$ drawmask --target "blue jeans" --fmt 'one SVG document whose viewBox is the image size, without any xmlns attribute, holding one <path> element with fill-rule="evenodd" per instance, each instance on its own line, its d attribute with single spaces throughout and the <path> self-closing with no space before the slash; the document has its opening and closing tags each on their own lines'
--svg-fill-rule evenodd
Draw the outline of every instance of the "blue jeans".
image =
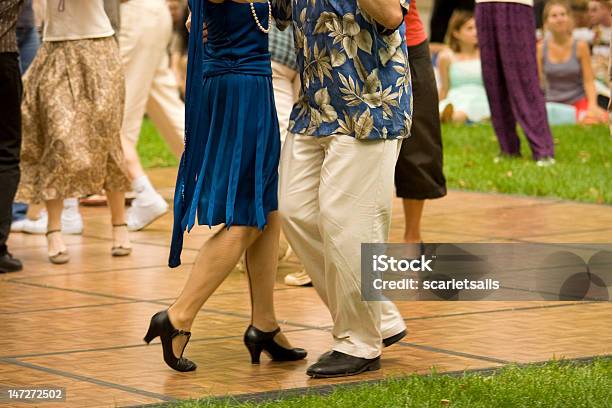
<svg viewBox="0 0 612 408">
<path fill-rule="evenodd" d="M 35 57 L 38 49 L 40 46 L 40 37 L 35 27 L 30 28 L 17 28 L 17 35 L 18 45 L 20 56 L 20 64 L 21 74 L 25 73 Z"/>
<path fill-rule="evenodd" d="M 23 75 L 30 65 L 35 57 L 37 51 L 40 46 L 40 38 L 36 28 L 33 27 L 29 28 L 21 28 L 17 29 L 17 34 L 18 46 L 20 55 L 19 59 L 19 63 L 21 74 Z M 25 218 L 28 208 L 27 204 L 21 203 L 13 203 L 12 208 L 12 218 L 14 222 Z"/>
</svg>

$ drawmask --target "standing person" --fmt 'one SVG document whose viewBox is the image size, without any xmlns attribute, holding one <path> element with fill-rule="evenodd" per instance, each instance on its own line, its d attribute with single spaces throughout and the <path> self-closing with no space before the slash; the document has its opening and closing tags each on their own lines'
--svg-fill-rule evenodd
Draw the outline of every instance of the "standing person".
<svg viewBox="0 0 612 408">
<path fill-rule="evenodd" d="M 32 0 L 25 0 L 17 21 L 16 29 L 21 75 L 25 73 L 33 60 L 40 45 L 40 40 L 38 31 L 35 22 Z M 13 218 L 11 226 L 11 232 L 22 231 L 26 220 L 26 215 L 29 207 L 24 203 L 13 203 L 12 210 Z"/>
<path fill-rule="evenodd" d="M 300 87 L 300 77 L 297 66 L 293 35 L 292 30 L 287 30 L 281 31 L 274 25 L 269 34 L 270 41 L 269 48 L 270 48 L 275 102 L 278 115 L 281 138 L 281 145 L 285 141 L 288 130 L 289 121 L 292 110 L 299 97 Z M 292 286 L 306 286 L 311 284 L 311 280 L 308 274 L 303 270 L 286 275 L 284 279 L 285 284 Z M 281 259 L 286 259 L 292 252 L 291 247 L 289 245 L 286 252 Z"/>
<path fill-rule="evenodd" d="M 390 302 L 369 302 L 361 300 L 361 243 L 384 242 L 388 239 L 393 193 L 393 175 L 402 140 L 409 136 L 411 123 L 411 85 L 403 19 L 410 3 L 405 0 L 299 0 L 291 2 L 284 0 L 277 3 L 283 27 L 293 23 L 298 63 L 302 86 L 301 96 L 292 113 L 287 137 L 283 147 L 280 171 L 280 207 L 285 235 L 310 276 L 316 290 L 329 309 L 334 322 L 332 351 L 323 355 L 318 362 L 308 368 L 307 375 L 314 377 L 331 377 L 351 375 L 379 369 L 381 349 L 405 336 L 405 324 L 397 308 Z"/>
<path fill-rule="evenodd" d="M 396 195 L 402 199 L 405 220 L 404 243 L 422 243 L 421 221 L 425 200 L 439 198 L 446 195 L 446 182 L 443 172 L 443 152 L 437 90 L 427 36 L 416 5 L 416 0 L 412 0 L 408 14 L 405 18 L 406 28 L 406 38 L 411 76 L 414 107 L 412 119 L 411 137 L 403 141 L 395 170 Z"/>
<path fill-rule="evenodd" d="M 511 156 L 520 156 L 520 141 L 516 128 L 517 121 L 524 130 L 532 151 L 532 155 L 538 166 L 549 166 L 554 164 L 554 147 L 552 135 L 547 119 L 544 96 L 538 78 L 536 51 L 535 24 L 533 10 L 533 0 L 498 1 L 493 0 L 476 0 L 476 20 L 483 75 L 491 112 L 492 123 L 500 145 L 502 155 Z"/>
<path fill-rule="evenodd" d="M 244 253 L 252 307 L 252 320 L 243 337 L 253 364 L 259 363 L 261 351 L 265 351 L 276 361 L 290 361 L 306 358 L 306 350 L 292 348 L 280 330 L 274 311 L 273 298 L 280 230 L 278 211 L 278 166 L 280 150 L 280 136 L 272 85 L 272 73 L 268 43 L 271 7 L 269 2 L 193 0 L 191 6 L 193 19 L 191 23 L 186 100 L 186 143 L 177 178 L 174 211 L 174 225 L 169 264 L 170 268 L 179 266 L 185 228 L 191 230 L 196 222 L 210 226 L 224 224 L 222 228 L 202 246 L 181 294 L 170 308 L 154 315 L 144 340 L 148 343 L 157 336 L 161 337 L 164 361 L 176 371 L 194 371 L 197 364 L 181 356 L 190 337 L 193 321 L 203 305 L 230 273 Z M 208 35 L 206 46 L 202 41 L 202 24 L 207 23 Z"/>
<path fill-rule="evenodd" d="M 12 206 L 20 177 L 19 163 L 20 159 L 21 131 L 21 115 L 20 108 L 22 88 L 18 49 L 16 35 L 16 23 L 24 0 L 8 0 L 0 2 L 0 112 L 0 173 L 0 273 L 15 272 L 22 269 L 22 263 L 8 252 L 7 242 L 12 220 Z"/>
<path fill-rule="evenodd" d="M 32 0 L 25 0 L 17 24 L 17 36 L 20 58 L 20 67 L 22 75 L 27 71 L 33 60 L 40 46 L 40 38 L 36 21 Z M 13 203 L 13 221 L 11 225 L 11 232 L 24 232 L 34 234 L 46 234 L 48 219 L 47 214 L 42 205 L 36 205 L 29 208 L 27 204 L 23 203 Z M 68 234 L 81 234 L 83 229 L 83 224 L 81 215 L 78 208 L 78 200 L 75 198 L 68 198 L 64 200 L 64 206 L 61 218 L 62 232 Z"/>
<path fill-rule="evenodd" d="M 173 20 L 166 0 L 132 0 L 121 3 L 121 28 L 119 36 L 120 52 L 126 79 L 126 95 L 125 112 L 122 129 L 122 143 L 128 169 L 136 197 L 128 210 L 127 221 L 130 230 L 141 230 L 168 211 L 168 205 L 161 195 L 155 190 L 141 165 L 136 148 L 141 128 L 143 117 L 146 112 L 168 144 L 172 152 L 178 157 L 182 154 L 184 145 L 185 113 L 184 103 L 180 100 L 179 87 L 169 61 L 169 46 L 172 40 Z"/>
<path fill-rule="evenodd" d="M 123 256 L 131 254 L 124 209 L 124 193 L 130 185 L 125 171 L 120 141 L 120 129 L 123 110 L 123 79 L 117 46 L 109 20 L 105 13 L 102 0 L 53 0 L 46 8 L 43 44 L 24 78 L 23 129 L 24 134 L 21 162 L 22 177 L 17 198 L 26 202 L 35 203 L 45 202 L 48 215 L 47 239 L 49 261 L 62 265 L 70 260 L 61 232 L 61 217 L 64 198 L 85 196 L 105 189 L 110 204 L 113 238 L 112 256 Z"/>
</svg>

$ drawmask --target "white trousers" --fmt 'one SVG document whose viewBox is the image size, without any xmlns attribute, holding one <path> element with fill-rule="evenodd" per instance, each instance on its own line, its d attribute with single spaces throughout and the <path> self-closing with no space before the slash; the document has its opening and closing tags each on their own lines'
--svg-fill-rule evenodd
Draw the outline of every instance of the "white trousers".
<svg viewBox="0 0 612 408">
<path fill-rule="evenodd" d="M 382 339 L 395 335 L 405 329 L 405 322 L 392 302 L 369 302 L 361 300 L 361 243 L 381 243 L 387 241 L 390 227 L 392 201 L 394 190 L 394 172 L 402 141 L 392 140 L 360 141 L 348 136 L 336 135 L 320 138 L 296 135 L 289 132 L 282 150 L 280 169 L 279 202 L 284 234 L 312 279 L 314 287 L 329 309 L 333 319 L 334 350 L 362 358 L 375 358 L 381 354 Z"/>
<path fill-rule="evenodd" d="M 295 103 L 298 99 L 299 95 L 301 80 L 298 72 L 278 62 L 272 61 L 271 65 L 272 67 L 273 89 L 281 136 L 281 142 L 284 143 L 287 133 L 288 125 L 291 112 Z"/>
<path fill-rule="evenodd" d="M 180 157 L 184 148 L 185 107 L 179 96 L 179 89 L 174 75 L 169 64 L 168 48 L 172 37 L 172 19 L 165 0 L 131 0 L 121 4 L 121 28 L 119 38 L 119 44 L 126 82 L 126 94 L 124 120 L 122 130 L 122 138 L 136 146 L 140 132 L 143 117 L 146 112 L 168 144 L 173 153 Z"/>
</svg>

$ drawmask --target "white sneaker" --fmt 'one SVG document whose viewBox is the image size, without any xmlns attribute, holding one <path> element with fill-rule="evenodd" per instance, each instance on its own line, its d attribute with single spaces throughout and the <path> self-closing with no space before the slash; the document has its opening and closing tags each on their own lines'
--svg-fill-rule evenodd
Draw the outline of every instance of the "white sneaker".
<svg viewBox="0 0 612 408">
<path fill-rule="evenodd" d="M 47 232 L 48 216 L 46 211 L 41 211 L 39 218 L 35 220 L 26 219 L 23 225 L 23 229 L 22 231 L 26 233 L 39 235 L 43 235 Z"/>
<path fill-rule="evenodd" d="M 62 233 L 67 234 L 74 235 L 78 235 L 82 234 L 83 230 L 83 222 L 81 214 L 80 215 L 78 204 L 74 205 L 67 205 L 65 204 L 62 212 L 61 221 L 62 229 Z"/>
<path fill-rule="evenodd" d="M 27 220 L 27 218 L 22 219 L 17 221 L 14 221 L 11 223 L 10 232 L 14 232 L 12 233 L 19 232 L 23 232 L 23 229 L 25 224 Z"/>
<path fill-rule="evenodd" d="M 62 234 L 79 235 L 83 233 L 83 223 L 81 215 L 77 208 L 75 209 L 63 209 L 61 218 L 62 230 Z M 46 211 L 42 211 L 39 218 L 35 220 L 26 219 L 21 222 L 23 222 L 21 231 L 26 233 L 38 235 L 46 234 L 48 221 L 48 216 Z"/>
<path fill-rule="evenodd" d="M 550 157 L 545 157 L 547 158 L 543 158 L 536 161 L 536 165 L 539 167 L 548 167 L 553 166 L 556 162 L 554 158 Z"/>
<path fill-rule="evenodd" d="M 312 284 L 312 280 L 305 270 L 289 274 L 285 276 L 284 281 L 285 284 L 291 286 L 307 286 Z"/>
<path fill-rule="evenodd" d="M 138 231 L 149 225 L 168 211 L 169 206 L 160 194 L 154 193 L 156 194 L 145 199 L 139 196 L 132 202 L 132 206 L 127 211 L 127 222 L 129 231 Z"/>
</svg>

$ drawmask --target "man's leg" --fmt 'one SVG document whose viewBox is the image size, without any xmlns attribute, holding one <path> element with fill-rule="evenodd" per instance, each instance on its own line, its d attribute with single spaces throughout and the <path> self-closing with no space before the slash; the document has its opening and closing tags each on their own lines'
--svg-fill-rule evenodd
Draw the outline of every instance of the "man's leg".
<svg viewBox="0 0 612 408">
<path fill-rule="evenodd" d="M 180 98 L 179 89 L 176 78 L 169 65 L 169 58 L 168 53 L 164 54 L 156 71 L 153 81 L 148 102 L 146 108 L 147 113 L 174 154 L 180 158 L 184 150 L 185 116 L 185 107 L 184 103 Z"/>
<path fill-rule="evenodd" d="M 299 81 L 299 76 L 297 72 L 286 66 L 272 60 L 272 77 L 275 102 L 280 129 L 281 143 L 284 144 L 288 131 L 288 125 L 293 106 L 297 99 L 297 94 L 295 91 L 295 77 Z M 304 269 L 289 274 L 284 277 L 285 284 L 292 286 L 305 286 L 311 284 L 311 279 Z M 290 244 L 286 250 L 278 255 L 286 259 L 293 252 Z"/>
<path fill-rule="evenodd" d="M 320 209 L 319 226 L 323 240 L 325 259 L 325 290 L 328 296 L 328 304 L 334 320 L 334 350 L 354 357 L 373 359 L 380 355 L 382 346 L 381 319 L 385 322 L 389 333 L 397 334 L 405 329 L 404 321 L 394 305 L 387 303 L 361 301 L 361 243 L 382 243 L 387 241 L 390 227 L 394 180 L 394 171 L 401 143 L 395 140 L 360 141 L 348 136 L 336 135 L 326 139 L 326 154 L 321 173 L 319 196 Z M 387 313 L 385 319 L 380 318 L 383 310 Z M 315 287 L 321 282 L 313 281 Z"/>
<path fill-rule="evenodd" d="M 279 193 L 279 210 L 281 215 L 283 232 L 289 243 L 304 266 L 306 271 L 313 281 L 315 288 L 324 303 L 328 306 L 328 299 L 325 282 L 325 268 L 323 248 L 323 244 L 318 225 L 319 215 L 319 185 L 325 152 L 318 138 L 310 136 L 295 135 L 289 132 L 282 148 L 280 164 Z"/>
<path fill-rule="evenodd" d="M 498 42 L 498 26 L 500 22 L 496 8 L 499 3 L 478 3 L 475 13 L 478 31 L 478 37 L 481 56 L 483 77 L 491 112 L 491 120 L 499 142 L 502 154 L 513 156 L 520 155 L 520 141 L 516 129 L 516 121 L 513 111 L 508 88 L 507 79 L 504 75 L 506 68 L 502 63 L 500 55 L 502 51 Z"/>
<path fill-rule="evenodd" d="M 0 53 L 0 109 L 1 113 L 0 118 L 0 178 L 1 182 L 0 195 L 0 273 L 17 271 L 22 269 L 21 263 L 9 255 L 6 244 L 12 220 L 12 205 L 18 185 L 20 176 L 19 164 L 20 160 L 21 132 L 21 110 L 20 106 L 22 90 L 18 53 Z"/>
<path fill-rule="evenodd" d="M 169 206 L 155 190 L 142 169 L 136 148 L 144 114 L 149 100 L 152 84 L 159 65 L 167 51 L 167 46 L 171 34 L 172 24 L 170 15 L 165 1 L 155 0 L 133 0 L 121 4 L 121 29 L 119 37 L 120 50 L 125 75 L 126 95 L 124 116 L 121 139 L 126 162 L 132 182 L 132 186 L 137 196 L 128 212 L 127 220 L 130 230 L 141 229 L 166 212 Z"/>
</svg>

